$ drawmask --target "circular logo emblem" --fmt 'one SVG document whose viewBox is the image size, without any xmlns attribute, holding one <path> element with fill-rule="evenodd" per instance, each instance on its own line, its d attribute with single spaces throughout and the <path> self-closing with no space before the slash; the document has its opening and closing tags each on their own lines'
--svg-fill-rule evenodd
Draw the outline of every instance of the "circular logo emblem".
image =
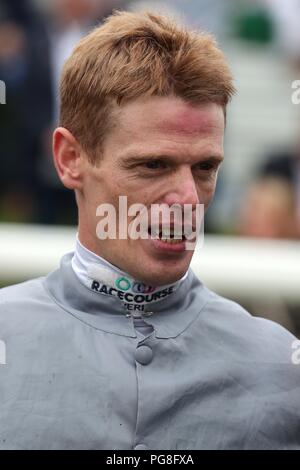
<svg viewBox="0 0 300 470">
<path fill-rule="evenodd" d="M 131 286 L 130 282 L 127 278 L 123 277 L 121 277 L 116 280 L 116 287 L 121 290 L 125 291 L 129 290 Z"/>
<path fill-rule="evenodd" d="M 135 282 L 132 288 L 133 292 L 138 293 L 142 293 L 146 294 L 151 293 L 155 290 L 155 288 L 151 286 L 148 286 L 142 283 L 139 283 Z"/>
</svg>

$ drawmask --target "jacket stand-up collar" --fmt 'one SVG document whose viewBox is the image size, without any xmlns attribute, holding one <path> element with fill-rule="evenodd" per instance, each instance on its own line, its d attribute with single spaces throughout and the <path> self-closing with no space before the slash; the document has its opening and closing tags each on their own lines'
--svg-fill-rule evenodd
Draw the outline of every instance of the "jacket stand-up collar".
<svg viewBox="0 0 300 470">
<path fill-rule="evenodd" d="M 71 262 L 74 253 L 68 253 L 61 260 L 60 268 L 48 275 L 45 279 L 45 287 L 52 299 L 57 304 L 65 311 L 91 327 L 114 334 L 131 337 L 137 337 L 132 318 L 125 315 L 128 314 L 119 298 L 103 295 L 89 289 L 80 282 L 73 270 Z M 194 320 L 201 314 L 201 310 L 210 298 L 210 291 L 202 285 L 190 269 L 188 275 L 174 293 L 168 297 L 151 304 L 146 312 L 145 321 L 154 327 L 155 337 L 160 338 L 173 338 L 185 331 Z"/>
</svg>

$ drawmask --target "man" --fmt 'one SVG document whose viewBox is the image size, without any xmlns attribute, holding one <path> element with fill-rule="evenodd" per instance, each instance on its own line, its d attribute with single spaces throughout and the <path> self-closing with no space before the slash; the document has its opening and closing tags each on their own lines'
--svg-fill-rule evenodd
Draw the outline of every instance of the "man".
<svg viewBox="0 0 300 470">
<path fill-rule="evenodd" d="M 117 13 L 81 41 L 65 65 L 61 83 L 61 127 L 55 130 L 53 143 L 55 165 L 63 184 L 75 191 L 79 214 L 78 237 L 75 253 L 64 255 L 59 269 L 46 277 L 1 290 L 0 331 L 6 346 L 6 365 L 0 366 L 0 447 L 6 449 L 289 449 L 300 447 L 299 398 L 300 370 L 292 361 L 294 337 L 277 324 L 251 316 L 236 304 L 220 297 L 205 288 L 188 268 L 194 251 L 186 249 L 189 237 L 186 231 L 177 237 L 174 212 L 168 232 L 164 225 L 164 214 L 153 229 L 150 216 L 148 237 L 104 237 L 102 209 L 116 208 L 117 220 L 121 216 L 120 197 L 127 197 L 127 206 L 142 205 L 148 215 L 155 204 L 167 207 L 192 208 L 194 225 L 199 203 L 207 208 L 213 197 L 219 165 L 223 157 L 223 139 L 226 107 L 234 91 L 230 71 L 222 54 L 209 36 L 184 30 L 163 17 L 150 14 Z M 128 213 L 128 222 L 133 223 L 136 215 Z M 119 223 L 118 234 L 124 229 Z"/>
</svg>

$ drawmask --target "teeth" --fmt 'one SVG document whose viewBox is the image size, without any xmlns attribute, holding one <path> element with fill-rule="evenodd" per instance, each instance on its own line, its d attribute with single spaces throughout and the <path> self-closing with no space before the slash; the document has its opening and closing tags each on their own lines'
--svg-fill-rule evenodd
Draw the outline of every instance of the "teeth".
<svg viewBox="0 0 300 470">
<path fill-rule="evenodd" d="M 181 229 L 178 229 L 173 232 L 173 237 L 178 239 L 182 239 L 183 237 L 183 233 Z"/>
<path fill-rule="evenodd" d="M 183 233 L 183 232 L 180 227 L 176 229 L 164 228 L 160 229 L 159 227 L 151 227 L 150 232 L 152 236 L 161 238 L 168 239 L 171 237 L 173 238 L 182 239 Z"/>
<path fill-rule="evenodd" d="M 149 232 L 153 238 L 159 239 L 165 243 L 174 244 L 182 243 L 183 239 L 184 238 L 182 229 L 177 227 L 175 229 L 168 227 L 161 228 L 153 226 L 149 229 Z"/>
<path fill-rule="evenodd" d="M 161 238 L 165 239 L 169 239 L 171 234 L 171 232 L 169 228 L 163 228 L 161 232 Z"/>
<path fill-rule="evenodd" d="M 159 238 L 160 234 L 160 231 L 159 227 L 151 227 L 150 232 L 152 237 L 154 237 Z"/>
<path fill-rule="evenodd" d="M 171 231 L 168 229 L 162 231 L 162 238 L 171 238 L 182 239 L 182 235 L 183 235 L 182 231 L 180 229 L 178 230 L 171 230 Z"/>
<path fill-rule="evenodd" d="M 175 244 L 182 243 L 182 239 L 175 239 L 165 238 L 161 238 L 160 240 L 165 243 L 171 244 Z"/>
</svg>

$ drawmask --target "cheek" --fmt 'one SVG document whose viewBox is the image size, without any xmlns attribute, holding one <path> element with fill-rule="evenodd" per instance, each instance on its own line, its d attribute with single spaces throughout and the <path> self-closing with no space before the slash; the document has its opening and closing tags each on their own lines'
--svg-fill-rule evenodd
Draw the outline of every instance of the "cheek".
<svg viewBox="0 0 300 470">
<path fill-rule="evenodd" d="M 211 202 L 214 196 L 215 192 L 217 179 L 215 177 L 207 181 L 203 181 L 198 183 L 197 188 L 198 188 L 198 192 L 199 202 L 203 204 L 207 207 Z"/>
<path fill-rule="evenodd" d="M 90 204 L 94 206 L 103 203 L 114 203 L 115 199 L 116 189 L 114 185 L 111 177 L 107 179 L 99 179 L 94 177 L 86 181 L 85 189 L 86 199 Z"/>
<path fill-rule="evenodd" d="M 146 207 L 154 201 L 159 191 L 159 185 L 155 186 L 155 184 L 150 185 L 144 182 L 132 188 L 129 184 L 126 188 L 121 188 L 120 195 L 124 195 L 127 196 L 127 202 L 128 206 L 135 204 L 142 204 L 146 206 Z"/>
</svg>

